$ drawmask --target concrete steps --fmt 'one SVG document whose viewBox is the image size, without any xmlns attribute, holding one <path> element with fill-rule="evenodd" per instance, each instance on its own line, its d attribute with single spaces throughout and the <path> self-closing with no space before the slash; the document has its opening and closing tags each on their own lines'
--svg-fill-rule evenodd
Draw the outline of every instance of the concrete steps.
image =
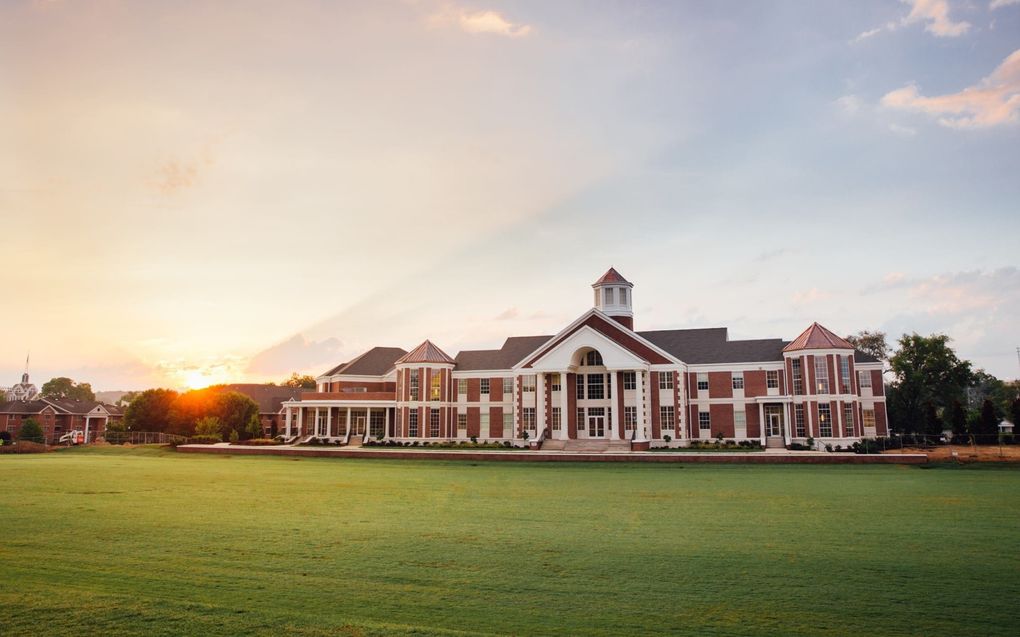
<svg viewBox="0 0 1020 637">
<path fill-rule="evenodd" d="M 766 449 L 785 449 L 785 443 L 783 438 L 779 437 L 766 437 Z"/>
<path fill-rule="evenodd" d="M 599 453 L 630 452 L 630 442 L 623 440 L 601 440 L 597 439 L 591 440 L 582 439 L 578 440 L 556 441 L 563 444 L 562 450 L 570 452 L 585 453 Z M 546 449 L 547 442 L 542 449 Z"/>
</svg>

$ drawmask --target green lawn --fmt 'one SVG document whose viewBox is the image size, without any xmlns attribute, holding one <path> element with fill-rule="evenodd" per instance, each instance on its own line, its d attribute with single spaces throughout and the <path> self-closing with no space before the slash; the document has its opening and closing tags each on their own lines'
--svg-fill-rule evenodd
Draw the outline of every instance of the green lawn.
<svg viewBox="0 0 1020 637">
<path fill-rule="evenodd" d="M 0 635 L 12 635 L 460 634 L 923 635 L 1016 635 L 1020 629 L 1020 471 L 1006 467 L 774 466 L 471 463 L 186 455 L 154 449 L 97 448 L 31 456 L 0 456 Z"/>
</svg>

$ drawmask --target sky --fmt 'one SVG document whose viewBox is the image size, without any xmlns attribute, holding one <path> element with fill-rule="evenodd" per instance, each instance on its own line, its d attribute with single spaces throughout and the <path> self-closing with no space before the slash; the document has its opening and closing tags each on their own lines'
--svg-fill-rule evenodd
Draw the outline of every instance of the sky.
<svg viewBox="0 0 1020 637">
<path fill-rule="evenodd" d="M 374 345 L 412 347 L 428 337 L 448 352 L 498 347 L 508 335 L 554 334 L 592 306 L 591 284 L 612 265 L 633 283 L 636 329 L 729 326 L 731 338 L 793 338 L 815 320 L 843 335 L 863 330 L 949 334 L 960 356 L 1002 378 L 1017 378 L 1020 329 L 1020 0 L 724 2 L 413 1 L 329 2 L 0 1 L 0 251 L 6 271 L 0 314 L 0 386 L 18 382 L 28 352 L 33 381 L 66 375 L 105 390 L 283 379 L 293 372 L 318 374 Z"/>
</svg>

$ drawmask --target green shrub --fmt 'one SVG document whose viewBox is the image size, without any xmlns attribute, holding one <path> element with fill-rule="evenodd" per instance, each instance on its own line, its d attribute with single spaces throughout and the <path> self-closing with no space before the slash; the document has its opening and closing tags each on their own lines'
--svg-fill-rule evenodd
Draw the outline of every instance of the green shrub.
<svg viewBox="0 0 1020 637">
<path fill-rule="evenodd" d="M 672 440 L 672 437 L 668 434 L 667 434 L 663 436 L 663 438 L 664 442 L 668 445 Z"/>
<path fill-rule="evenodd" d="M 17 437 L 19 441 L 23 441 L 34 442 L 38 444 L 44 444 L 45 442 L 43 430 L 34 418 L 28 418 L 23 423 L 18 433 Z"/>
<path fill-rule="evenodd" d="M 193 443 L 202 444 L 212 444 L 222 442 L 222 439 L 220 435 L 201 434 L 190 437 L 189 442 Z"/>
</svg>

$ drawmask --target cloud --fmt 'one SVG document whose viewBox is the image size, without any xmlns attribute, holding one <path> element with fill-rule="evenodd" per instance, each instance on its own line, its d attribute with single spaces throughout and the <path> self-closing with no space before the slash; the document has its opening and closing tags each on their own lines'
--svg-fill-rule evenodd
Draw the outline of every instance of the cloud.
<svg viewBox="0 0 1020 637">
<path fill-rule="evenodd" d="M 509 320 L 516 319 L 519 315 L 519 310 L 515 307 L 510 307 L 499 314 L 493 319 L 499 321 Z"/>
<path fill-rule="evenodd" d="M 448 6 L 437 13 L 429 17 L 428 22 L 432 27 L 440 27 L 455 26 L 468 33 L 475 34 L 493 34 L 513 38 L 527 37 L 532 31 L 532 26 L 525 24 L 511 22 L 498 12 L 489 10 L 470 12 L 460 8 Z"/>
<path fill-rule="evenodd" d="M 1012 5 L 1020 4 L 1020 0 L 993 0 L 989 5 L 989 10 L 994 10 Z"/>
<path fill-rule="evenodd" d="M 794 304 L 807 304 L 827 300 L 831 298 L 832 294 L 814 287 L 805 291 L 800 291 L 793 293 L 791 298 Z"/>
<path fill-rule="evenodd" d="M 318 366 L 339 364 L 344 361 L 339 360 L 342 344 L 337 338 L 328 338 L 318 341 L 312 341 L 305 338 L 303 334 L 297 334 L 289 339 L 262 351 L 251 358 L 247 369 L 249 373 L 269 375 L 308 371 Z"/>
<path fill-rule="evenodd" d="M 838 110 L 845 115 L 852 116 L 857 114 L 863 106 L 863 103 L 861 99 L 855 95 L 852 94 L 843 96 L 835 100 L 834 103 Z"/>
<path fill-rule="evenodd" d="M 966 33 L 972 26 L 966 21 L 953 21 L 949 15 L 949 5 L 948 0 L 900 0 L 904 3 L 912 6 L 909 13 L 898 21 L 890 21 L 883 25 L 865 31 L 857 35 L 852 42 L 856 43 L 870 38 L 883 32 L 891 32 L 903 27 L 921 23 L 925 23 L 925 30 L 933 34 L 937 37 L 957 37 Z M 1007 0 L 1015 3 L 1019 0 Z"/>
<path fill-rule="evenodd" d="M 905 137 L 911 137 L 917 135 L 917 130 L 911 127 L 903 126 L 894 123 L 888 124 L 888 129 L 892 132 L 898 135 Z"/>
<path fill-rule="evenodd" d="M 937 116 L 939 124 L 952 128 L 983 128 L 1017 121 L 1020 110 L 1020 48 L 1009 56 L 988 76 L 975 85 L 955 93 L 931 97 L 921 95 L 917 86 L 912 84 L 888 93 L 880 100 L 883 106 L 895 109 L 916 111 Z"/>
<path fill-rule="evenodd" d="M 174 158 L 164 161 L 157 169 L 153 184 L 163 195 L 172 195 L 190 188 L 198 183 L 200 174 L 207 168 L 215 164 L 215 158 L 211 146 L 206 146 L 197 157 L 186 160 L 182 160 Z"/>
<path fill-rule="evenodd" d="M 912 5 L 910 13 L 902 21 L 905 26 L 921 22 L 925 23 L 925 30 L 932 33 L 938 37 L 957 37 L 967 32 L 971 25 L 965 21 L 955 22 L 949 17 L 949 5 L 947 0 L 901 0 Z"/>
</svg>

